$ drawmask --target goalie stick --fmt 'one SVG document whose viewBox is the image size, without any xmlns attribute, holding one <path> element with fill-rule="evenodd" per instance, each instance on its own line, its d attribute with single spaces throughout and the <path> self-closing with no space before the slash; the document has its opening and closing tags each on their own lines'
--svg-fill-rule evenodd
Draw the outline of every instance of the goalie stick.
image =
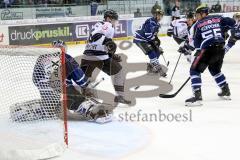
<svg viewBox="0 0 240 160">
<path fill-rule="evenodd" d="M 174 98 L 182 89 L 187 83 L 190 79 L 190 77 L 188 77 L 188 78 L 178 90 L 173 94 L 167 95 L 169 94 L 159 94 L 159 97 L 164 98 Z"/>
</svg>

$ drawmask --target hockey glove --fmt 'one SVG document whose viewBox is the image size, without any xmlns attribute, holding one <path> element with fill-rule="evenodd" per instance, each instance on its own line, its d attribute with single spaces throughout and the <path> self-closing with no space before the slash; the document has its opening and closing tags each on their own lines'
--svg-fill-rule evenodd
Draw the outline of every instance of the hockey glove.
<svg viewBox="0 0 240 160">
<path fill-rule="evenodd" d="M 119 62 L 123 61 L 122 60 L 121 56 L 120 56 L 116 54 L 114 54 L 114 56 L 113 54 L 111 58 L 116 61 Z"/>
<path fill-rule="evenodd" d="M 107 49 L 108 54 L 112 54 L 111 55 L 115 54 L 117 47 L 116 43 L 111 40 L 108 40 L 105 44 L 105 45 Z"/>
<path fill-rule="evenodd" d="M 155 36 L 155 40 L 154 38 L 153 43 L 156 47 L 160 47 L 161 42 L 159 38 L 157 37 L 159 36 Z"/>
<path fill-rule="evenodd" d="M 185 55 L 191 55 L 191 51 L 195 49 L 192 49 L 190 45 L 189 45 L 187 41 L 185 42 L 183 42 L 180 46 L 178 50 L 179 53 L 183 53 Z"/>
<path fill-rule="evenodd" d="M 235 28 L 231 30 L 231 37 L 233 37 L 233 39 L 238 40 L 240 40 L 240 30 L 239 32 L 238 28 Z"/>
</svg>

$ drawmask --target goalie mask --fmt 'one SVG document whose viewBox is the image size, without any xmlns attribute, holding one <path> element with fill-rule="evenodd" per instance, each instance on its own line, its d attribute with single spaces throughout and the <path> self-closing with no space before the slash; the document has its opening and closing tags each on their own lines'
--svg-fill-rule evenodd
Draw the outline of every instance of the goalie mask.
<svg viewBox="0 0 240 160">
<path fill-rule="evenodd" d="M 65 50 L 66 53 L 67 51 L 67 47 L 64 41 L 60 40 L 55 40 L 57 41 L 53 41 L 52 44 L 53 47 L 60 48 Z"/>
</svg>

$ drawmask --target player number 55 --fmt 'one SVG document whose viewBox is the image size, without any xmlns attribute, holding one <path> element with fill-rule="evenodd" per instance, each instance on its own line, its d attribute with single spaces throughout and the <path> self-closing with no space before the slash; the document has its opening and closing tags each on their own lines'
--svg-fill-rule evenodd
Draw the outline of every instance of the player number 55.
<svg viewBox="0 0 240 160">
<path fill-rule="evenodd" d="M 214 28 L 216 29 L 209 30 L 205 32 L 202 33 L 202 38 L 205 39 L 209 39 L 215 37 L 222 37 L 221 31 L 220 28 Z"/>
</svg>

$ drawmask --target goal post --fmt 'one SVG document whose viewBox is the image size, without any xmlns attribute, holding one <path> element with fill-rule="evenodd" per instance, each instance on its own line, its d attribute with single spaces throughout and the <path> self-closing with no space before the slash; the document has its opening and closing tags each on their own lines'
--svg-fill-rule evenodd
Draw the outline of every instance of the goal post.
<svg viewBox="0 0 240 160">
<path fill-rule="evenodd" d="M 51 158 L 61 155 L 68 145 L 67 109 L 66 102 L 66 85 L 65 81 L 66 77 L 65 58 L 65 53 L 59 48 L 36 47 L 30 46 L 6 46 L 2 45 L 0 48 L 0 137 L 1 141 L 0 150 L 0 159 L 7 160 L 34 160 Z"/>
</svg>

